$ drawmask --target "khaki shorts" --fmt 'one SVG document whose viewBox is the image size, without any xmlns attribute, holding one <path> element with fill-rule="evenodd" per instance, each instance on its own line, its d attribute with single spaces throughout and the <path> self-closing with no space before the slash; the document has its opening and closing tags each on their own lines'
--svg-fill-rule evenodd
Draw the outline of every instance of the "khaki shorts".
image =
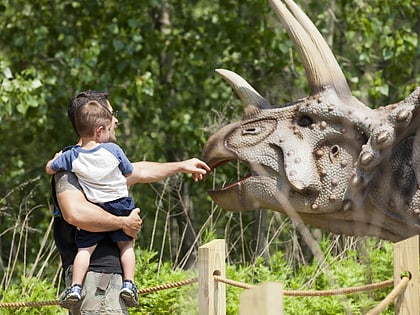
<svg viewBox="0 0 420 315">
<path fill-rule="evenodd" d="M 122 299 L 120 298 L 119 293 L 122 287 L 122 275 L 118 274 L 106 274 L 89 271 L 86 276 L 83 284 L 82 295 L 82 300 L 79 308 L 70 310 L 70 315 L 128 315 L 128 311 L 126 306 Z M 67 287 L 71 285 L 71 270 L 66 272 L 66 285 Z"/>
</svg>

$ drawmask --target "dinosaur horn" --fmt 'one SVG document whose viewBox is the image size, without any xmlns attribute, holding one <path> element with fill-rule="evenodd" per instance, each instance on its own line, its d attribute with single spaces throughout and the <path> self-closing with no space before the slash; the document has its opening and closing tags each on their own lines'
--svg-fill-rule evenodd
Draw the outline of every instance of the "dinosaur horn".
<svg viewBox="0 0 420 315">
<path fill-rule="evenodd" d="M 338 64 L 331 50 L 326 42 L 315 26 L 308 17 L 296 4 L 293 0 L 284 0 L 291 11 L 279 0 L 270 0 L 270 4 L 285 27 L 287 32 L 294 43 L 299 54 L 302 60 L 309 83 L 311 89 L 312 95 L 319 93 L 327 86 L 333 87 L 341 98 L 351 97 L 351 92 L 345 77 Z"/>
<path fill-rule="evenodd" d="M 268 109 L 272 106 L 243 78 L 234 72 L 228 70 L 222 69 L 216 69 L 215 71 L 220 75 L 228 82 L 235 92 L 239 97 L 244 106 L 244 111 L 245 117 L 249 117 L 253 113 L 259 109 Z"/>
</svg>

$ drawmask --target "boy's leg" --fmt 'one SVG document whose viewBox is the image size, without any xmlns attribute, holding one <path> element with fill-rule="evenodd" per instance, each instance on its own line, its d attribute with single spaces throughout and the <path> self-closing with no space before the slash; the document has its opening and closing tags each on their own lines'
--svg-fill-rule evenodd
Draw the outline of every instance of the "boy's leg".
<svg viewBox="0 0 420 315">
<path fill-rule="evenodd" d="M 65 285 L 66 287 L 70 287 L 72 283 L 72 265 L 70 265 L 65 272 Z M 64 306 L 65 307 L 69 309 L 69 315 L 81 315 L 80 312 L 80 303 L 79 303 L 76 305 L 68 307 Z M 83 299 L 83 296 L 82 297 Z"/>
<path fill-rule="evenodd" d="M 121 261 L 123 272 L 123 279 L 125 280 L 129 280 L 133 282 L 134 282 L 135 264 L 134 242 L 133 240 L 129 241 L 124 241 L 118 242 L 118 245 L 120 249 Z"/>
<path fill-rule="evenodd" d="M 118 242 L 121 254 L 121 263 L 123 270 L 123 279 L 124 279 L 122 288 L 120 292 L 121 298 L 123 299 L 127 306 L 138 306 L 138 293 L 136 285 L 134 284 L 135 262 L 134 245 L 134 241 L 133 240 L 129 241 L 124 241 Z"/>
<path fill-rule="evenodd" d="M 74 260 L 73 268 L 72 273 L 72 281 L 71 286 L 67 288 L 62 296 L 61 301 L 61 306 L 69 309 L 73 309 L 76 305 L 80 304 L 82 296 L 82 284 L 87 271 L 89 266 L 91 254 L 92 254 L 96 247 L 96 245 L 86 248 L 79 248 L 76 256 Z"/>
<path fill-rule="evenodd" d="M 81 285 L 82 285 L 85 276 L 89 267 L 90 259 L 90 258 L 96 247 L 96 245 L 86 248 L 79 248 L 76 256 L 74 260 L 73 268 L 72 285 L 76 284 Z"/>
</svg>

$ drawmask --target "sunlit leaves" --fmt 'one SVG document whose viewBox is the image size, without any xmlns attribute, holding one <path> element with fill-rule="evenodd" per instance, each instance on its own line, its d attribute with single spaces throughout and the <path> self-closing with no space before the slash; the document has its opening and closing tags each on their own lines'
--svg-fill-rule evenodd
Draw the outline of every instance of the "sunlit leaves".
<svg viewBox="0 0 420 315">
<path fill-rule="evenodd" d="M 0 108 L 0 121 L 2 121 L 5 117 L 14 114 L 26 116 L 27 112 L 30 107 L 39 107 L 39 100 L 34 95 L 35 91 L 43 86 L 40 78 L 36 77 L 36 73 L 35 69 L 31 68 L 21 72 L 22 73 L 13 73 L 10 67 L 2 60 L 0 63 L 0 71 L 3 73 L 0 76 L 1 83 L 0 84 L 0 99 L 3 105 Z"/>
</svg>

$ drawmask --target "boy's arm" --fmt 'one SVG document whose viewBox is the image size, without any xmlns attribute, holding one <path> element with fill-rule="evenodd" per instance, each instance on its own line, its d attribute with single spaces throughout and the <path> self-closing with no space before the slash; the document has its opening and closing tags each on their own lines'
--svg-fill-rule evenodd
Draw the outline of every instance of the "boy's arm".
<svg viewBox="0 0 420 315">
<path fill-rule="evenodd" d="M 126 178 L 129 186 L 137 183 L 151 183 L 160 181 L 165 179 L 178 173 L 192 174 L 193 180 L 196 181 L 204 179 L 204 177 L 211 169 L 206 163 L 196 158 L 191 159 L 178 162 L 163 162 L 165 163 L 144 161 L 132 163 L 134 168 L 132 174 Z"/>
<path fill-rule="evenodd" d="M 75 175 L 69 172 L 58 172 L 55 176 L 56 194 L 57 200 L 63 217 L 66 222 L 85 230 L 93 232 L 105 232 L 123 229 L 124 232 L 135 239 L 142 223 L 139 213 L 140 209 L 135 209 L 126 217 L 121 217 L 115 216 L 88 201 L 82 191 Z"/>
<path fill-rule="evenodd" d="M 53 170 L 51 166 L 54 161 L 62 154 L 62 151 L 60 151 L 55 154 L 54 158 L 48 161 L 45 168 L 47 174 L 53 175 L 57 172 L 54 170 Z"/>
</svg>

